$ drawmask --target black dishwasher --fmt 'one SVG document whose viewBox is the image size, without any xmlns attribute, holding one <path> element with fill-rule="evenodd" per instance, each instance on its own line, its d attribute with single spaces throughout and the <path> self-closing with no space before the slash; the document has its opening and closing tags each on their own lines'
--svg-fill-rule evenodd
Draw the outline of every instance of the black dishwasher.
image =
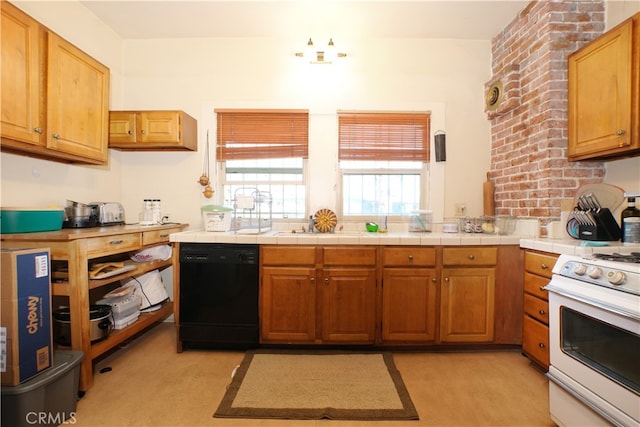
<svg viewBox="0 0 640 427">
<path fill-rule="evenodd" d="M 196 348 L 245 349 L 257 347 L 259 341 L 258 320 L 259 256 L 259 246 L 250 244 L 186 243 L 181 243 L 180 249 L 179 338 L 185 348 Z"/>
</svg>

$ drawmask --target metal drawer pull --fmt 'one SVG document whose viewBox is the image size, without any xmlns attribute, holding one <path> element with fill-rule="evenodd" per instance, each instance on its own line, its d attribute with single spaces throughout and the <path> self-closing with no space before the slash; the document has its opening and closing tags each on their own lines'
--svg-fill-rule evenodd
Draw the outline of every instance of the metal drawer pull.
<svg viewBox="0 0 640 427">
<path fill-rule="evenodd" d="M 40 127 L 35 127 L 34 130 L 35 133 L 41 134 L 43 133 L 43 129 Z"/>
<path fill-rule="evenodd" d="M 311 284 L 315 284 L 315 277 L 311 277 L 310 280 Z"/>
<path fill-rule="evenodd" d="M 467 257 L 471 260 L 474 260 L 475 258 L 476 257 L 472 254 L 471 254 Z"/>
<path fill-rule="evenodd" d="M 54 139 L 60 139 L 61 137 L 61 135 L 56 133 L 53 133 L 52 136 Z"/>
<path fill-rule="evenodd" d="M 113 240 L 109 242 L 110 244 L 115 245 L 123 243 L 123 240 Z"/>
<path fill-rule="evenodd" d="M 431 278 L 433 279 L 431 279 L 433 283 L 436 283 L 437 281 L 438 280 L 434 277 Z"/>
<path fill-rule="evenodd" d="M 546 290 L 544 286 L 540 286 L 539 289 L 541 291 L 545 291 L 546 293 Z"/>
<path fill-rule="evenodd" d="M 620 129 L 616 131 L 616 135 L 621 136 L 626 134 L 626 131 L 622 129 Z"/>
<path fill-rule="evenodd" d="M 408 259 L 412 261 L 414 259 L 413 255 L 409 255 L 408 258 Z"/>
<path fill-rule="evenodd" d="M 544 315 L 546 314 L 545 310 L 541 309 L 540 311 L 539 309 L 539 314 Z"/>
<path fill-rule="evenodd" d="M 326 278 L 324 280 L 325 285 L 328 285 L 329 284 L 329 280 L 330 279 Z"/>
<path fill-rule="evenodd" d="M 544 349 L 546 347 L 544 343 L 540 343 L 538 344 L 539 348 Z"/>
<path fill-rule="evenodd" d="M 141 130 L 141 134 L 144 134 L 142 135 L 146 134 L 146 131 L 145 130 Z"/>
<path fill-rule="evenodd" d="M 543 263 L 542 265 L 541 263 L 541 269 L 545 270 L 549 268 L 548 267 L 547 265 Z"/>
<path fill-rule="evenodd" d="M 444 278 L 445 282 L 449 282 L 449 278 L 447 277 Z"/>
<path fill-rule="evenodd" d="M 132 130 L 129 130 L 127 131 L 128 135 L 132 135 L 133 134 Z"/>
</svg>

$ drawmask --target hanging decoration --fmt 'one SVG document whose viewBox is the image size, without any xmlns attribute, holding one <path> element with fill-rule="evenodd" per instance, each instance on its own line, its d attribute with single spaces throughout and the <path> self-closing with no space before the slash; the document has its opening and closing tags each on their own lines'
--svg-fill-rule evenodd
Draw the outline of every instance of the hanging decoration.
<svg viewBox="0 0 640 427">
<path fill-rule="evenodd" d="M 210 176 L 209 161 L 209 131 L 207 131 L 206 143 L 205 152 L 205 157 L 203 163 L 203 170 L 202 174 L 199 179 L 198 183 L 204 187 L 203 194 L 206 198 L 210 198 L 213 196 L 214 192 L 210 184 L 211 182 L 209 176 Z"/>
</svg>

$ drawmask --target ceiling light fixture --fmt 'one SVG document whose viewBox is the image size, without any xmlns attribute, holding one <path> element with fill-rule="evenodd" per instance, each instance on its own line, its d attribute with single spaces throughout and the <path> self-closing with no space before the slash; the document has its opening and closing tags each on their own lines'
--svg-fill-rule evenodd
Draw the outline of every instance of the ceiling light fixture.
<svg viewBox="0 0 640 427">
<path fill-rule="evenodd" d="M 346 57 L 346 53 L 337 52 L 332 38 L 331 37 L 325 50 L 316 50 L 310 37 L 304 51 L 295 53 L 296 57 L 301 57 L 307 59 L 312 64 L 331 64 L 336 59 Z"/>
</svg>

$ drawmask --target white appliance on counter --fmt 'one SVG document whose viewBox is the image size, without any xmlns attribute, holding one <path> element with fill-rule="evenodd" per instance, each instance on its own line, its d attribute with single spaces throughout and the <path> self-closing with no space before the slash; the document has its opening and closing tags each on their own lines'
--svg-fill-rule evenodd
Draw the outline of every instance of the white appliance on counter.
<svg viewBox="0 0 640 427">
<path fill-rule="evenodd" d="M 549 292 L 550 364 L 548 375 L 549 385 L 550 412 L 552 420 L 561 426 L 593 426 L 600 425 L 635 426 L 640 425 L 640 252 L 623 254 L 594 254 L 587 257 L 572 255 L 561 255 L 554 266 L 552 279 L 546 288 Z"/>
</svg>

